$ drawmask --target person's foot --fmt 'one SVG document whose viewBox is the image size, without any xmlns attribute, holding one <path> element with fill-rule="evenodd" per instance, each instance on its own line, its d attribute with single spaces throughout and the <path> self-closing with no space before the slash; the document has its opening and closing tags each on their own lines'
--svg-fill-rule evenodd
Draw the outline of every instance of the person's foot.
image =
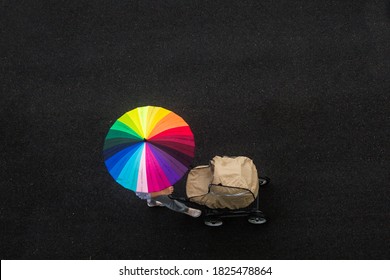
<svg viewBox="0 0 390 280">
<path fill-rule="evenodd" d="M 195 218 L 199 217 L 201 214 L 202 213 L 201 210 L 196 209 L 192 208 L 188 208 L 187 212 L 184 213 Z"/>
<path fill-rule="evenodd" d="M 157 201 L 147 201 L 148 208 L 149 207 L 164 207 L 164 206 L 161 202 Z"/>
</svg>

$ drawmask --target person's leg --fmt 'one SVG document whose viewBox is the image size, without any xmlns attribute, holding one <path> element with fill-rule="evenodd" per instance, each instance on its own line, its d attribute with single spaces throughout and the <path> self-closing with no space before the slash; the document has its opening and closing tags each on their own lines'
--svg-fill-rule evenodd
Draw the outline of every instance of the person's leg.
<svg viewBox="0 0 390 280">
<path fill-rule="evenodd" d="M 188 207 L 184 204 L 180 202 L 173 199 L 169 198 L 169 196 L 162 195 L 154 198 L 152 199 L 156 202 L 159 202 L 163 204 L 166 207 L 172 210 L 177 212 L 184 213 L 188 211 Z"/>
<path fill-rule="evenodd" d="M 153 198 L 152 201 L 155 201 L 156 203 L 160 202 L 161 203 L 166 207 L 174 211 L 192 216 L 193 217 L 198 217 L 201 215 L 201 211 L 197 209 L 191 208 L 180 202 L 170 198 L 169 196 L 163 195 L 162 196 L 158 196 Z"/>
<path fill-rule="evenodd" d="M 147 205 L 150 207 L 164 207 L 164 206 L 161 202 L 157 201 L 152 198 L 148 199 L 147 200 Z"/>
</svg>

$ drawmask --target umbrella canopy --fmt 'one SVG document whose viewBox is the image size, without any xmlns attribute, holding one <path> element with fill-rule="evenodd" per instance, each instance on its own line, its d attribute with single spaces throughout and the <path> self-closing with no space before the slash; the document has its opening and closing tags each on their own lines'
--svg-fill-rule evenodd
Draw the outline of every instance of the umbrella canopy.
<svg viewBox="0 0 390 280">
<path fill-rule="evenodd" d="M 172 185 L 182 178 L 188 169 L 194 156 L 195 143 L 193 134 L 189 126 L 181 117 L 170 111 L 161 107 L 149 106 L 137 108 L 126 113 L 119 118 L 112 126 L 108 132 L 105 139 L 103 153 L 106 167 L 113 178 L 122 186 L 133 191 L 147 193 L 159 191 L 167 187 Z"/>
</svg>

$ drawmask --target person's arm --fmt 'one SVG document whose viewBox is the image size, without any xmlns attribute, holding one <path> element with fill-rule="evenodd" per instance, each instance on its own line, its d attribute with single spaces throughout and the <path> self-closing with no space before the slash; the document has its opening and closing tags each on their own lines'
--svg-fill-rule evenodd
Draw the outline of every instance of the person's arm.
<svg viewBox="0 0 390 280">
<path fill-rule="evenodd" d="M 154 192 L 150 193 L 151 198 L 155 198 L 155 197 L 164 195 L 168 195 L 172 194 L 174 190 L 173 186 L 171 186 L 167 188 L 157 192 Z"/>
</svg>

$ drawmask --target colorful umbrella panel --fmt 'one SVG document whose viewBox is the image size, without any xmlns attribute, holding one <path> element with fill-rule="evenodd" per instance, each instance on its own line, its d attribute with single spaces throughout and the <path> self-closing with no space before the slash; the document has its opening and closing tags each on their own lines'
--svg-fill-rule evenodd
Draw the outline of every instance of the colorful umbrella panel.
<svg viewBox="0 0 390 280">
<path fill-rule="evenodd" d="M 137 108 L 126 113 L 115 122 L 110 129 L 105 139 L 103 153 L 106 166 L 112 177 L 120 184 L 124 187 L 137 192 L 155 192 L 163 189 L 175 183 L 183 177 L 191 163 L 194 156 L 195 144 L 193 134 L 189 126 L 181 117 L 170 111 L 161 107 L 146 106 Z"/>
</svg>

